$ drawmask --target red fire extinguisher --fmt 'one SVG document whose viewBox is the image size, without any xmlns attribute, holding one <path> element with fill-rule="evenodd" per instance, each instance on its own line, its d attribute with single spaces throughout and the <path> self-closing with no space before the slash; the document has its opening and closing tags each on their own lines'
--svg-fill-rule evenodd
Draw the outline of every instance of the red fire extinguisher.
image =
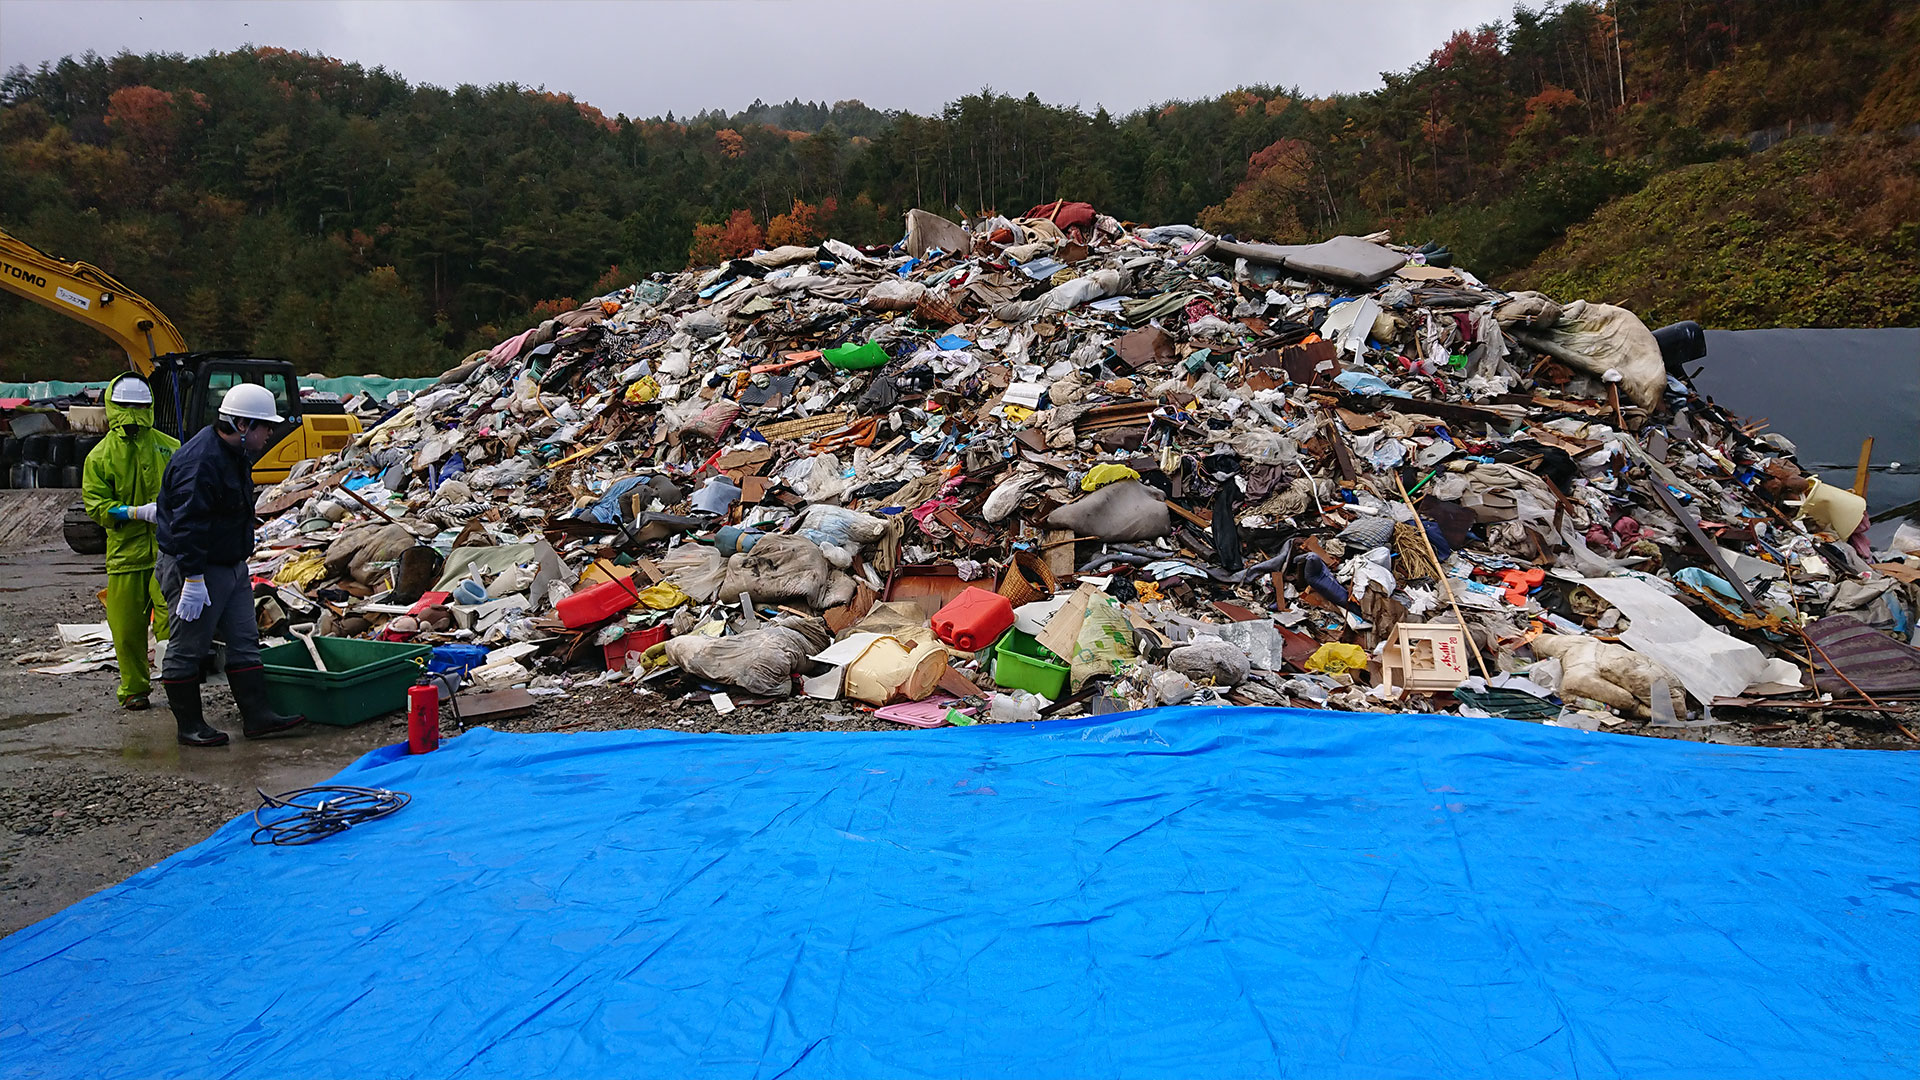
<svg viewBox="0 0 1920 1080">
<path fill-rule="evenodd" d="M 421 754 L 435 751 L 439 745 L 439 724 L 440 702 L 438 687 L 430 684 L 421 684 L 410 687 L 408 693 L 408 741 L 410 754 Z"/>
</svg>

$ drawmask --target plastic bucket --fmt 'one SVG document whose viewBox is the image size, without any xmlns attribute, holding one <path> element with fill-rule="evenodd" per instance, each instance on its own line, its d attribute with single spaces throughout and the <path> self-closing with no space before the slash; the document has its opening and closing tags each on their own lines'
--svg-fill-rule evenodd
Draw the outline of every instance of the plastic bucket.
<svg viewBox="0 0 1920 1080">
<path fill-rule="evenodd" d="M 1058 702 L 1070 673 L 1070 668 L 1064 664 L 1053 662 L 1059 659 L 1030 635 L 1018 630 L 1009 630 L 994 646 L 993 680 L 1002 688 L 1025 690 Z"/>
<path fill-rule="evenodd" d="M 665 622 L 654 626 L 636 630 L 604 646 L 605 666 L 610 670 L 624 668 L 626 655 L 644 652 L 649 648 L 666 640 L 669 629 Z"/>
<path fill-rule="evenodd" d="M 301 713 L 311 722 L 337 726 L 351 726 L 407 706 L 407 689 L 417 681 L 423 669 L 423 660 L 431 651 L 427 646 L 346 638 L 316 637 L 313 641 L 329 671 L 317 671 L 304 643 L 296 641 L 266 649 L 261 655 L 271 706 L 280 713 Z"/>
</svg>

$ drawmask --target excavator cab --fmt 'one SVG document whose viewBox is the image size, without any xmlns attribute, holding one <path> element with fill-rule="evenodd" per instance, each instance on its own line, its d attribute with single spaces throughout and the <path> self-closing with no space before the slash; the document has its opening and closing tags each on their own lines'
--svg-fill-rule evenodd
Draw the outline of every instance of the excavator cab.
<svg viewBox="0 0 1920 1080">
<path fill-rule="evenodd" d="M 265 453 L 254 463 L 254 482 L 265 485 L 283 480 L 296 463 L 344 448 L 362 426 L 337 403 L 302 401 L 294 367 L 288 362 L 254 357 L 242 352 L 202 352 L 174 354 L 156 358 L 150 380 L 155 394 L 156 426 L 183 441 L 217 419 L 220 404 L 229 390 L 243 382 L 264 386 L 273 394 L 282 419 Z"/>
</svg>

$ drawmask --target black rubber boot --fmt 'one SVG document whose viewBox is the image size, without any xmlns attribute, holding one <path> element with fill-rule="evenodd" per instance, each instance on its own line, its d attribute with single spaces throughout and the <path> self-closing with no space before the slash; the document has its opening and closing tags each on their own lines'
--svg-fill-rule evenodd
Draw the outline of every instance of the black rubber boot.
<svg viewBox="0 0 1920 1080">
<path fill-rule="evenodd" d="M 230 741 L 227 734 L 207 724 L 203 714 L 199 681 L 194 679 L 176 681 L 162 680 L 162 684 L 177 726 L 177 740 L 182 745 L 196 747 L 213 747 L 225 745 Z"/>
<path fill-rule="evenodd" d="M 286 716 L 276 713 L 269 704 L 264 669 L 259 665 L 242 668 L 229 669 L 227 673 L 230 687 L 243 719 L 245 736 L 250 739 L 269 737 L 286 732 L 306 722 L 302 715 Z"/>
</svg>

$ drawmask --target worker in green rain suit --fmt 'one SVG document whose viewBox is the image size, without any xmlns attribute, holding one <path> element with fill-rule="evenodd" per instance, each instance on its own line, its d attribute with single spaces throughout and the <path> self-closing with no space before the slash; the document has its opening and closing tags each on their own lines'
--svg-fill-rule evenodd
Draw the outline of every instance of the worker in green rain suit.
<svg viewBox="0 0 1920 1080">
<path fill-rule="evenodd" d="M 147 633 L 150 620 L 159 641 L 168 638 L 167 604 L 156 576 L 156 504 L 166 466 L 179 441 L 155 429 L 152 391 L 147 382 L 132 373 L 119 376 L 109 386 L 105 404 L 109 432 L 87 456 L 83 471 L 82 491 L 85 511 L 107 530 L 106 566 L 108 577 L 105 601 L 121 679 L 116 697 L 128 710 L 149 708 L 150 680 Z"/>
</svg>

